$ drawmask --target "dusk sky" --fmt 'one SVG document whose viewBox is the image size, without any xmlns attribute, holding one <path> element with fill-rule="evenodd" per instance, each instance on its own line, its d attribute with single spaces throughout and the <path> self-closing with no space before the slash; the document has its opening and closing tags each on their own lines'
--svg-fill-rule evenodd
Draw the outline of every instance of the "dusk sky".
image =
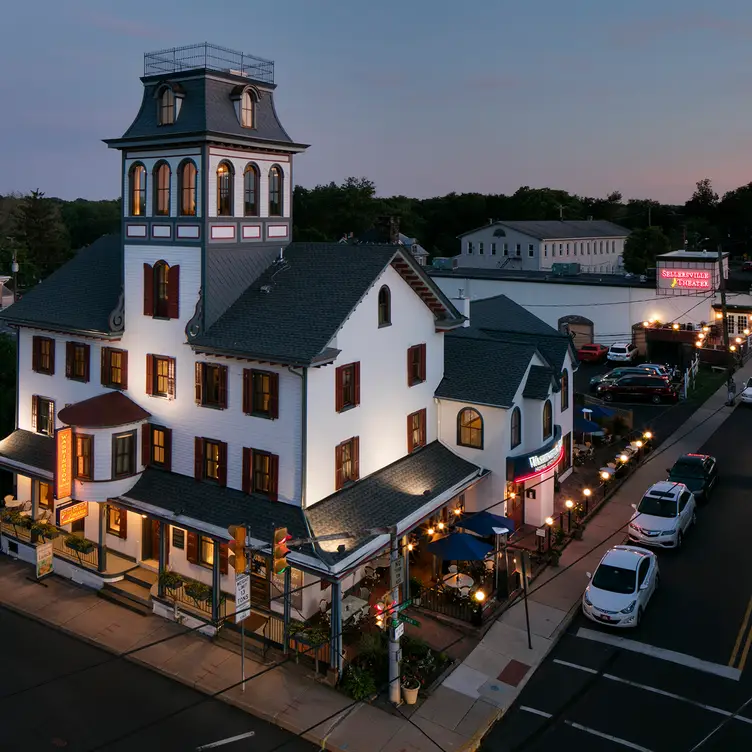
<svg viewBox="0 0 752 752">
<path fill-rule="evenodd" d="M 618 189 L 628 198 L 648 197 L 671 202 L 686 201 L 699 178 L 710 177 L 719 193 L 752 181 L 752 4 L 747 0 L 637 0 L 619 4 L 602 0 L 491 0 L 461 3 L 444 0 L 276 0 L 148 1 L 41 0 L 15 3 L 6 10 L 0 33 L 2 116 L 0 120 L 0 193 L 38 189 L 63 198 L 113 198 L 119 193 L 119 154 L 107 149 L 100 139 L 122 136 L 141 104 L 143 52 L 206 41 L 276 61 L 276 105 L 282 122 L 294 140 L 312 145 L 296 163 L 296 182 L 308 187 L 354 175 L 373 179 L 381 195 L 435 196 L 453 192 L 513 193 L 519 186 L 552 187 L 597 197 Z"/>
</svg>

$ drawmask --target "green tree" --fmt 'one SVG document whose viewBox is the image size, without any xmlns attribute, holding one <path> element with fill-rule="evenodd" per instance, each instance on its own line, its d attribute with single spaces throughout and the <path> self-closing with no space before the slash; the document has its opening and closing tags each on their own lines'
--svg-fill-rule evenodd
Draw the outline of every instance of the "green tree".
<svg viewBox="0 0 752 752">
<path fill-rule="evenodd" d="M 60 206 L 60 213 L 62 221 L 67 229 L 71 248 L 76 250 L 89 245 L 103 235 L 120 233 L 121 209 L 121 200 L 88 201 L 80 198 L 70 202 L 62 202 Z"/>
<path fill-rule="evenodd" d="M 70 257 L 71 251 L 67 230 L 61 219 L 59 202 L 46 198 L 42 191 L 33 191 L 21 200 L 14 213 L 12 235 L 18 254 L 20 268 L 19 275 L 19 284 L 28 286 L 46 277 Z"/>
<path fill-rule="evenodd" d="M 716 215 L 719 199 L 718 194 L 714 191 L 710 178 L 704 178 L 696 183 L 696 188 L 691 198 L 685 203 L 685 210 L 688 215 L 703 219 L 712 223 Z"/>
<path fill-rule="evenodd" d="M 637 274 L 644 274 L 647 268 L 656 266 L 656 256 L 670 251 L 671 247 L 670 240 L 659 227 L 647 227 L 632 232 L 625 242 L 623 258 L 625 270 Z"/>
</svg>

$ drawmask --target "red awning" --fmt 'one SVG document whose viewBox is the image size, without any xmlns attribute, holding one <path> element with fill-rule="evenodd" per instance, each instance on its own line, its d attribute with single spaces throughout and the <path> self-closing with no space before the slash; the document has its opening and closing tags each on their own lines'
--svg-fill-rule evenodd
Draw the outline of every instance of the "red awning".
<svg viewBox="0 0 752 752">
<path fill-rule="evenodd" d="M 145 410 L 122 393 L 118 391 L 111 391 L 66 407 L 59 412 L 58 416 L 61 422 L 74 427 L 97 428 L 115 427 L 141 421 L 150 417 L 150 413 Z"/>
</svg>

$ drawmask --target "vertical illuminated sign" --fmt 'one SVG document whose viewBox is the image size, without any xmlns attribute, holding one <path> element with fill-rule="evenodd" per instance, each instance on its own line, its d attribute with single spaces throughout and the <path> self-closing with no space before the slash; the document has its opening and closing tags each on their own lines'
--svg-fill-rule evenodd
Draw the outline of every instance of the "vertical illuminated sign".
<svg viewBox="0 0 752 752">
<path fill-rule="evenodd" d="M 72 496 L 73 452 L 73 432 L 71 427 L 57 429 L 55 433 L 56 451 L 55 480 L 55 499 L 61 499 Z"/>
</svg>

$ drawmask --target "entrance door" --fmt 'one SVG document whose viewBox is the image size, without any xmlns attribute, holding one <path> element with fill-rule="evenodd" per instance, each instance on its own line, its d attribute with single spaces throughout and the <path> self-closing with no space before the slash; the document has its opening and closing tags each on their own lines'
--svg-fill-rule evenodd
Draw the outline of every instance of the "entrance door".
<svg viewBox="0 0 752 752">
<path fill-rule="evenodd" d="M 159 560 L 160 524 L 158 520 L 144 518 L 142 521 L 142 560 Z M 169 536 L 167 540 L 168 554 L 169 552 Z"/>
<path fill-rule="evenodd" d="M 519 529 L 524 523 L 524 488 L 518 488 L 514 498 L 508 499 L 506 505 L 506 516 L 512 520 L 515 525 L 515 529 Z"/>
</svg>

